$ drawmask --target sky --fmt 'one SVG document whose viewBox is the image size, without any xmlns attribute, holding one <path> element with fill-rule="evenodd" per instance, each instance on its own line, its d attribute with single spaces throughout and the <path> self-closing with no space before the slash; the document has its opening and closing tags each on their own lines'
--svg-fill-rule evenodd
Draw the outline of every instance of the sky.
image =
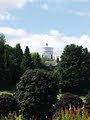
<svg viewBox="0 0 90 120">
<path fill-rule="evenodd" d="M 62 53 L 66 45 L 72 44 L 81 45 L 85 48 L 87 47 L 90 52 L 90 0 L 0 0 L 0 33 L 4 33 L 6 40 L 6 44 L 8 44 L 13 47 L 15 47 L 17 43 L 20 43 L 21 47 L 24 51 L 26 46 L 28 46 L 29 47 L 31 52 L 37 52 L 42 53 L 42 47 L 46 47 L 45 46 L 47 42 L 49 46 L 54 48 L 54 57 L 61 56 Z"/>
</svg>

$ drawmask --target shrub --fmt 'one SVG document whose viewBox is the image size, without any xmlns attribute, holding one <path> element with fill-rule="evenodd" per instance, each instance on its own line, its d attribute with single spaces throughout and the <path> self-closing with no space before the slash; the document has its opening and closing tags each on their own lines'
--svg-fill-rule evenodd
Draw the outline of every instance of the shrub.
<svg viewBox="0 0 90 120">
<path fill-rule="evenodd" d="M 18 105 L 16 100 L 13 96 L 13 95 L 6 94 L 2 94 L 1 96 L 0 94 L 0 115 L 6 116 L 6 114 L 7 116 L 10 111 L 11 113 L 15 111 L 17 111 Z"/>
<path fill-rule="evenodd" d="M 90 117 L 90 91 L 86 96 L 86 102 L 85 106 L 87 111 Z"/>
<path fill-rule="evenodd" d="M 53 108 L 54 103 L 55 105 L 57 95 L 59 90 L 58 89 L 58 82 L 55 77 L 52 73 L 42 69 L 35 69 L 33 70 L 28 70 L 22 75 L 21 80 L 17 85 L 15 97 L 17 98 L 18 102 L 20 105 L 22 113 L 26 116 L 24 117 L 29 117 L 27 118 L 34 116 L 32 115 L 39 117 L 51 116 L 51 112 Z"/>
<path fill-rule="evenodd" d="M 64 94 L 63 94 L 60 99 L 55 105 L 54 110 L 54 114 L 56 114 L 56 112 L 57 112 L 63 109 L 63 110 L 68 109 L 66 110 L 72 109 L 73 110 L 75 108 L 82 108 L 83 104 L 82 99 L 77 95 L 72 94 L 68 92 Z"/>
</svg>

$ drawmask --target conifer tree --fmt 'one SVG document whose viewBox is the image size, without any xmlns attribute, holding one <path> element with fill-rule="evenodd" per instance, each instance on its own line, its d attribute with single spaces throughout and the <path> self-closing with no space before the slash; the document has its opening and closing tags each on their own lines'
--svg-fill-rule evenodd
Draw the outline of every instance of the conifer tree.
<svg viewBox="0 0 90 120">
<path fill-rule="evenodd" d="M 0 34 L 0 90 L 1 88 L 4 84 L 5 80 L 5 74 L 4 76 L 5 72 L 4 59 L 4 52 L 5 40 L 5 36 L 2 34 Z"/>
<path fill-rule="evenodd" d="M 29 46 L 26 46 L 25 51 L 23 55 L 22 64 L 21 62 L 21 67 L 23 71 L 24 72 L 29 69 L 32 69 L 33 65 L 33 64 L 30 51 L 28 47 Z"/>
</svg>

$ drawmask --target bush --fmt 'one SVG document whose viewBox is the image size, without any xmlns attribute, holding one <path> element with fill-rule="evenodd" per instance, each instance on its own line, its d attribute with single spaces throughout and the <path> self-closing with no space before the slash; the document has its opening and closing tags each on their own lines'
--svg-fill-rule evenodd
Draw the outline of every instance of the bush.
<svg viewBox="0 0 90 120">
<path fill-rule="evenodd" d="M 2 94 L 1 96 L 0 94 L 0 115 L 7 116 L 10 111 L 11 113 L 15 111 L 17 111 L 18 105 L 16 100 L 13 96 L 13 95 L 6 94 Z"/>
<path fill-rule="evenodd" d="M 85 106 L 87 111 L 90 117 L 90 91 L 86 96 L 86 102 Z"/>
<path fill-rule="evenodd" d="M 15 97 L 17 98 L 18 102 L 20 105 L 22 113 L 26 116 L 24 117 L 29 117 L 27 118 L 34 116 L 32 115 L 39 117 L 51 116 L 51 112 L 53 108 L 54 103 L 55 104 L 57 96 L 59 90 L 58 89 L 58 82 L 53 74 L 45 70 L 39 69 L 35 69 L 33 70 L 28 70 L 22 75 L 21 80 L 17 85 Z"/>
<path fill-rule="evenodd" d="M 73 110 L 75 108 L 82 108 L 83 104 L 82 99 L 77 95 L 72 94 L 68 92 L 64 94 L 63 94 L 60 99 L 55 105 L 54 110 L 54 114 L 56 114 L 56 112 L 57 112 L 63 109 L 63 110 L 68 109 L 66 110 L 72 109 Z"/>
</svg>

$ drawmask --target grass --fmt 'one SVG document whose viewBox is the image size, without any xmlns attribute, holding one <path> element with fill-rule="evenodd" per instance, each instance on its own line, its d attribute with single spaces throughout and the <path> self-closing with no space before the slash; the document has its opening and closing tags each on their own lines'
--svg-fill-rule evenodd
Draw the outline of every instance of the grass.
<svg viewBox="0 0 90 120">
<path fill-rule="evenodd" d="M 80 97 L 85 104 L 86 100 L 85 102 L 85 96 L 80 96 Z"/>
<path fill-rule="evenodd" d="M 12 95 L 13 93 L 6 91 L 0 91 L 0 95 L 4 94 L 8 94 Z"/>
<path fill-rule="evenodd" d="M 0 95 L 3 94 L 14 94 L 16 91 L 16 86 L 11 87 L 13 88 L 8 88 L 8 89 L 4 91 L 5 90 L 1 91 L 0 90 Z"/>
</svg>

